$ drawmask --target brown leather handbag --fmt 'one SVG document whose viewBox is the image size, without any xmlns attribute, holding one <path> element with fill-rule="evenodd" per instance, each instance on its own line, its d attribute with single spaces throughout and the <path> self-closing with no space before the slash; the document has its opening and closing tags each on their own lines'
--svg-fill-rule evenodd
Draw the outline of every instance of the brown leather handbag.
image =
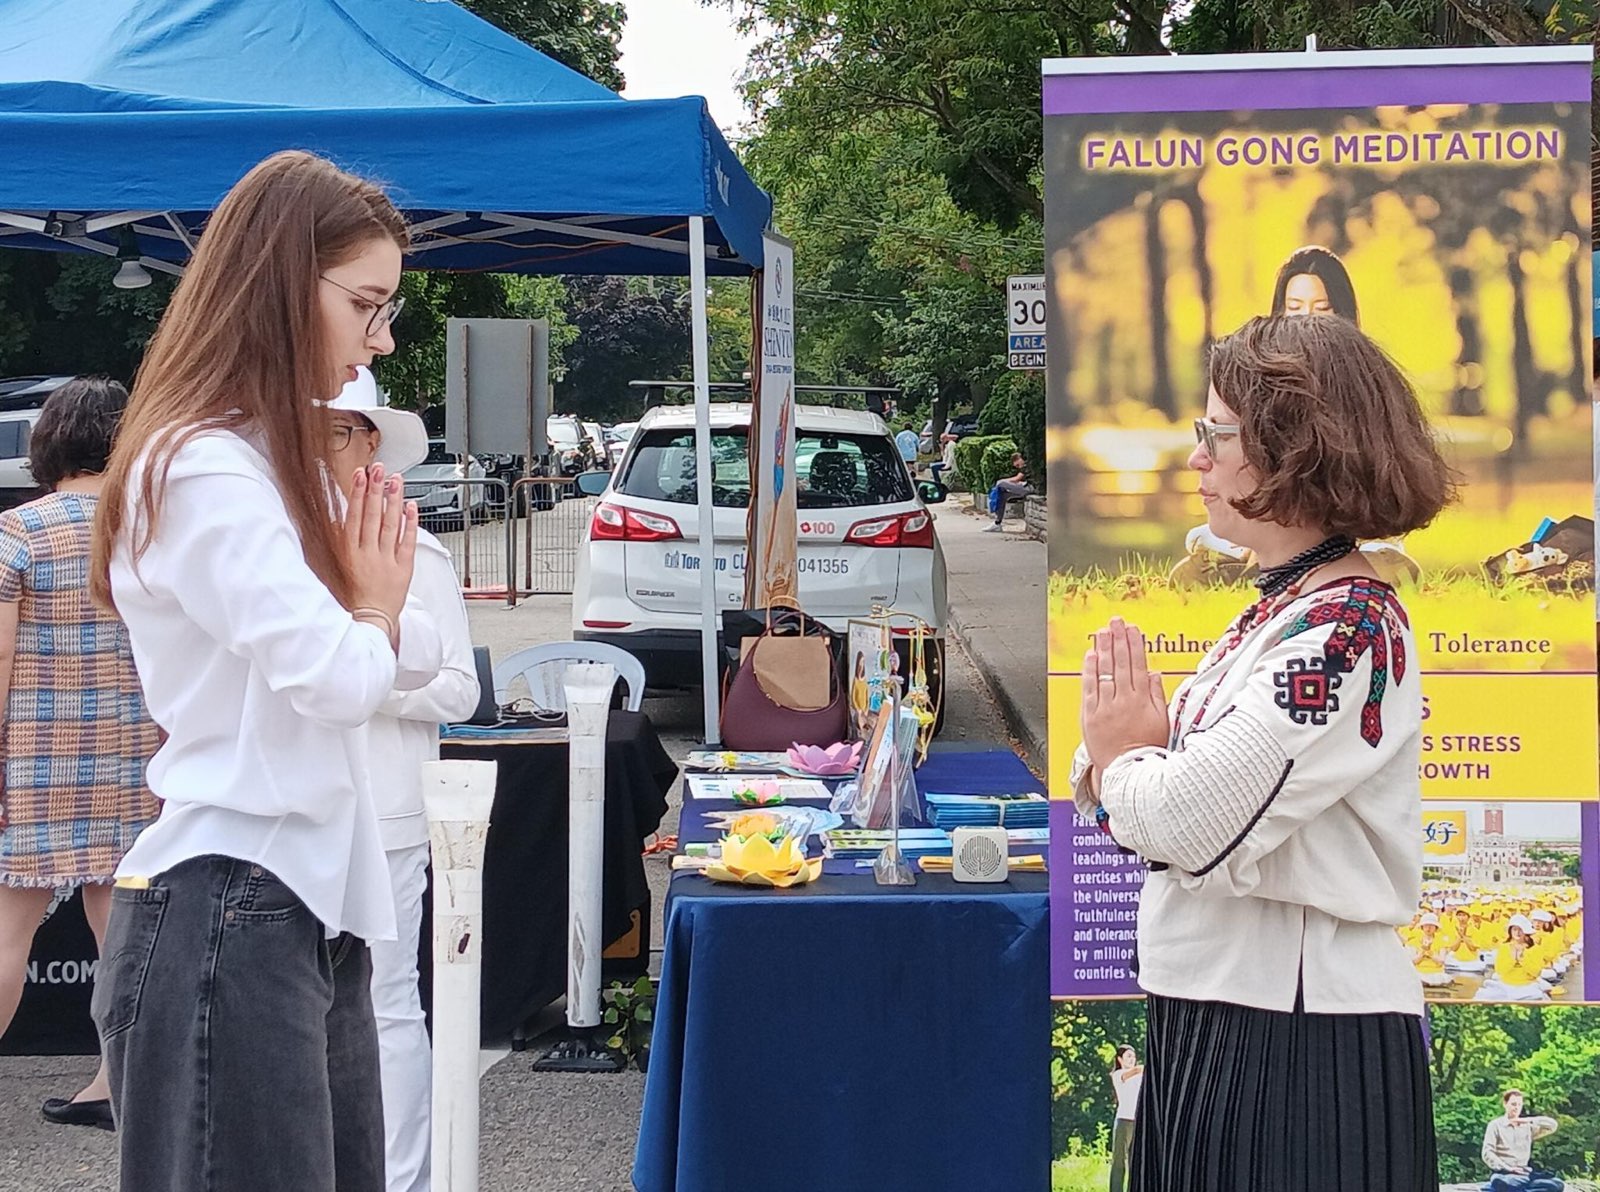
<svg viewBox="0 0 1600 1192">
<path fill-rule="evenodd" d="M 761 636 L 745 643 L 743 657 L 725 692 L 720 722 L 722 742 L 729 749 L 752 751 L 783 751 L 793 744 L 831 745 L 844 739 L 847 728 L 847 692 L 837 666 L 828 630 L 796 610 L 771 610 Z"/>
</svg>

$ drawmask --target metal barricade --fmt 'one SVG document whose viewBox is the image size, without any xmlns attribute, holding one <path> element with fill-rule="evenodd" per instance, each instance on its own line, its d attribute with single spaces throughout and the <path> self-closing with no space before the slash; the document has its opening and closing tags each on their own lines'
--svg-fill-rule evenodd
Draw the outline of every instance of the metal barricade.
<svg viewBox="0 0 1600 1192">
<path fill-rule="evenodd" d="M 518 597 L 536 594 L 569 594 L 574 590 L 577 554 L 592 506 L 592 500 L 580 495 L 571 477 L 524 477 L 512 485 L 512 499 L 517 522 L 509 532 L 511 571 L 518 579 L 508 593 L 508 603 L 514 605 Z"/>
<path fill-rule="evenodd" d="M 406 482 L 406 497 L 418 502 L 421 526 L 434 535 L 450 553 L 464 597 L 471 598 L 506 598 L 510 586 L 513 521 L 507 517 L 508 488 L 504 480 L 473 478 L 444 482 Z"/>
</svg>

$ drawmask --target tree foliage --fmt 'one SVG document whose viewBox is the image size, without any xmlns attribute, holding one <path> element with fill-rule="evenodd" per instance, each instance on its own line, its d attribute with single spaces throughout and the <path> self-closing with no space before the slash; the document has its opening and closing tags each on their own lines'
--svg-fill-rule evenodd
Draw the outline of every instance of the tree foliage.
<svg viewBox="0 0 1600 1192">
<path fill-rule="evenodd" d="M 626 17 L 625 4 L 617 0 L 458 0 L 465 8 L 543 53 L 615 91 L 623 89 L 624 78 L 620 68 L 620 38 Z"/>
<path fill-rule="evenodd" d="M 572 279 L 569 284 L 570 310 L 577 336 L 568 356 L 565 380 L 557 388 L 556 408 L 579 410 L 589 416 L 606 419 L 636 419 L 643 406 L 642 395 L 629 389 L 629 382 L 638 379 L 671 379 L 682 375 L 681 367 L 689 355 L 691 315 L 687 289 L 678 282 L 603 277 Z"/>
<path fill-rule="evenodd" d="M 1587 41 L 1594 36 L 1593 0 L 1385 0 L 1329 4 L 1297 0 L 704 0 L 729 9 L 757 40 L 745 78 L 746 98 L 759 122 L 746 156 L 759 181 L 776 196 L 778 226 L 796 240 L 798 370 L 802 380 L 899 384 L 907 411 L 926 407 L 937 422 L 953 409 L 981 409 L 1006 372 L 1002 346 L 1005 275 L 1043 270 L 1040 59 L 1053 57 L 1300 49 L 1313 33 L 1323 49 Z M 1021 407 L 1039 422 L 1009 426 L 1035 469 L 1043 441 L 1042 402 L 1030 398 Z"/>
</svg>

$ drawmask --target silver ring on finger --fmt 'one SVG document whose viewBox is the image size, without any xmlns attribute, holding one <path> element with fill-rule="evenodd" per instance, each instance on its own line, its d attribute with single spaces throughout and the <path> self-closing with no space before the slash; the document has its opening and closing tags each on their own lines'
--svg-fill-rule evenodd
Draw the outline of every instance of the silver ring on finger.
<svg viewBox="0 0 1600 1192">
<path fill-rule="evenodd" d="M 1111 682 L 1115 682 L 1115 676 L 1110 674 L 1102 674 L 1098 676 L 1098 681 L 1102 683 Z"/>
</svg>

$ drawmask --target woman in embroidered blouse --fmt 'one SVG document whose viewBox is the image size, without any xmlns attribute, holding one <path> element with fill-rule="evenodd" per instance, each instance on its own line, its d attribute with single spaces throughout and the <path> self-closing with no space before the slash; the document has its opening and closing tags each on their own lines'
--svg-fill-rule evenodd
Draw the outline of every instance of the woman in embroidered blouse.
<svg viewBox="0 0 1600 1192">
<path fill-rule="evenodd" d="M 1184 1192 L 1216 1189 L 1321 1192 L 1363 1187 L 1409 1192 L 1438 1188 L 1418 976 L 1395 928 L 1408 922 L 1420 896 L 1419 782 L 1422 705 L 1412 632 L 1402 603 L 1354 547 L 1357 539 L 1400 535 L 1427 525 L 1452 498 L 1452 474 L 1439 455 L 1412 389 L 1390 360 L 1346 318 L 1314 316 L 1255 319 L 1213 349 L 1207 410 L 1191 460 L 1213 532 L 1249 547 L 1261 562 L 1261 598 L 1234 622 L 1168 706 L 1138 630 L 1115 619 L 1096 635 L 1084 662 L 1083 741 L 1073 765 L 1078 807 L 1149 864 L 1138 921 L 1139 981 L 1149 995 L 1146 1070 L 1132 1154 L 1135 1192 Z"/>
</svg>

